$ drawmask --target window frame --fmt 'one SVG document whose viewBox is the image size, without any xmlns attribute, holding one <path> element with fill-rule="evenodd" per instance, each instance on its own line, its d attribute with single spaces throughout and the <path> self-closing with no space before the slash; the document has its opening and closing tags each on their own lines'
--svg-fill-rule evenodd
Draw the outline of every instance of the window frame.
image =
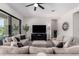
<svg viewBox="0 0 79 59">
<path fill-rule="evenodd" d="M 12 36 L 12 18 L 14 18 L 19 21 L 19 34 L 21 34 L 21 24 L 22 20 L 16 17 L 5 11 L 1 9 L 0 8 L 0 12 L 4 13 L 4 14 L 8 15 L 8 35 L 11 36 Z"/>
</svg>

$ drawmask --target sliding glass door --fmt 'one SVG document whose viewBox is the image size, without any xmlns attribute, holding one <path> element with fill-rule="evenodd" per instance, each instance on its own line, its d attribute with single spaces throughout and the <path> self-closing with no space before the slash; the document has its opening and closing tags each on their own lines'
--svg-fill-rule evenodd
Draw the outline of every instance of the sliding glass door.
<svg viewBox="0 0 79 59">
<path fill-rule="evenodd" d="M 9 36 L 13 36 L 19 34 L 21 34 L 21 20 L 14 16 L 0 9 L 0 40 L 1 40 L 6 37 Z"/>
<path fill-rule="evenodd" d="M 12 35 L 15 35 L 20 34 L 19 31 L 20 26 L 19 25 L 19 20 L 12 17 Z"/>
<path fill-rule="evenodd" d="M 5 13 L 0 12 L 0 40 L 7 36 L 8 36 L 8 15 L 4 14 Z"/>
</svg>

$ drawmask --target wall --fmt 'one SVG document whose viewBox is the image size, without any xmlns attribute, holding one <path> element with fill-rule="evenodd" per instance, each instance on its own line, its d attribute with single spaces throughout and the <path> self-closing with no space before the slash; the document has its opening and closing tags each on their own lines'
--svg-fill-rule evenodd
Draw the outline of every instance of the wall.
<svg viewBox="0 0 79 59">
<path fill-rule="evenodd" d="M 21 15 L 11 8 L 8 4 L 4 3 L 0 3 L 0 9 L 1 9 L 17 17 L 21 19 L 23 19 L 22 15 Z"/>
<path fill-rule="evenodd" d="M 32 25 L 47 25 L 47 38 L 50 39 L 50 34 L 51 36 L 50 30 L 52 17 L 48 18 L 46 17 L 29 17 L 24 20 L 23 21 L 23 25 L 28 24 L 30 28 L 27 34 L 29 34 L 27 36 L 31 38 L 32 29 Z M 22 33 L 26 33 L 23 31 L 22 29 Z"/>
<path fill-rule="evenodd" d="M 73 36 L 73 17 L 71 13 L 69 13 L 61 17 L 58 21 L 58 34 L 60 35 L 69 36 Z M 62 28 L 62 26 L 64 22 L 68 22 L 69 24 L 69 29 L 66 31 L 65 32 Z"/>
<path fill-rule="evenodd" d="M 73 9 L 59 18 L 58 21 L 58 35 L 71 36 L 73 36 L 73 13 L 74 13 L 79 10 L 79 7 L 78 7 L 74 9 Z M 23 25 L 27 23 L 30 27 L 30 30 L 28 32 L 28 36 L 31 37 L 30 34 L 31 36 L 32 30 L 32 26 L 33 24 L 38 25 L 36 24 L 41 24 L 44 25 L 42 24 L 47 25 L 47 28 L 50 26 L 49 30 L 47 29 L 47 32 L 48 40 L 51 36 L 50 31 L 51 33 L 51 26 L 52 28 L 51 23 L 51 19 L 52 21 L 53 17 L 48 17 L 50 18 L 44 17 L 27 17 L 29 18 L 24 18 L 27 20 L 23 20 Z M 63 31 L 62 29 L 62 25 L 64 22 L 68 22 L 69 24 L 69 29 L 67 31 Z M 23 33 L 25 32 L 23 31 L 22 31 Z"/>
<path fill-rule="evenodd" d="M 73 34 L 73 14 L 78 11 L 79 11 L 79 7 L 77 7 L 73 9 L 68 12 L 61 17 L 58 21 L 58 25 L 59 35 L 72 36 L 73 36 L 74 32 Z M 64 22 L 68 22 L 69 24 L 69 29 L 67 31 L 63 31 L 62 29 L 62 25 Z"/>
</svg>

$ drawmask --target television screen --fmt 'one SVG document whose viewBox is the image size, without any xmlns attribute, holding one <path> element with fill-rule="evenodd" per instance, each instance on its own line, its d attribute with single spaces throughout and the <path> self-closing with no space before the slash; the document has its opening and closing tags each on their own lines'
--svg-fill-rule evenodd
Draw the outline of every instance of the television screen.
<svg viewBox="0 0 79 59">
<path fill-rule="evenodd" d="M 33 25 L 32 28 L 32 32 L 35 33 L 46 33 L 46 25 Z"/>
</svg>

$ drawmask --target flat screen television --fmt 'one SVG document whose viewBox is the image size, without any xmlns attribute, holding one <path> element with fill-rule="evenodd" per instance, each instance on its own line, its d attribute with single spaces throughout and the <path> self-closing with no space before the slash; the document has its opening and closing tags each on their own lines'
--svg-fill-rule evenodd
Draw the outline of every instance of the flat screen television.
<svg viewBox="0 0 79 59">
<path fill-rule="evenodd" d="M 46 33 L 46 25 L 33 25 L 32 28 L 32 32 L 35 33 Z"/>
</svg>

